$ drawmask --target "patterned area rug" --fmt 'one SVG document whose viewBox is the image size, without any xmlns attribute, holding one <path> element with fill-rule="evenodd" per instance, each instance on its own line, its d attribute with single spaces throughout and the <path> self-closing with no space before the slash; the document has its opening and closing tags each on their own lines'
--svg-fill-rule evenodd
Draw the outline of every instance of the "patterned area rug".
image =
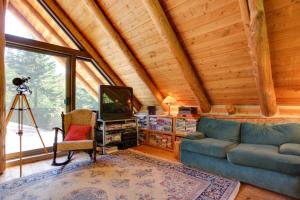
<svg viewBox="0 0 300 200">
<path fill-rule="evenodd" d="M 173 163 L 151 157 L 138 153 L 126 150 L 109 155 L 101 156 L 94 165 L 87 161 L 67 165 L 64 169 L 56 169 L 6 182 L 0 185 L 0 200 L 60 200 L 132 200 L 136 199 L 141 200 L 192 200 L 196 199 L 211 200 L 223 200 L 234 199 L 239 189 L 239 182 L 234 180 L 224 178 L 194 169 L 189 168 L 181 164 Z"/>
</svg>

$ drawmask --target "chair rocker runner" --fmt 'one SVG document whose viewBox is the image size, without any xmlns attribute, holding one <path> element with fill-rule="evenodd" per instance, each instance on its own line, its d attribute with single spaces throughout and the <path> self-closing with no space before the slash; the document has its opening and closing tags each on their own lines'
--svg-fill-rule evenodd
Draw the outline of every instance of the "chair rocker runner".
<svg viewBox="0 0 300 200">
<path fill-rule="evenodd" d="M 61 118 L 62 116 L 62 129 L 57 127 L 53 128 L 55 131 L 55 135 L 53 147 L 53 160 L 52 165 L 56 166 L 60 166 L 68 164 L 71 160 L 73 155 L 74 155 L 74 151 L 86 151 L 94 162 L 96 161 L 96 142 L 94 136 L 94 128 L 96 121 L 96 114 L 90 110 L 86 109 L 78 109 L 66 114 L 62 113 Z M 90 130 L 88 134 L 86 139 L 79 139 L 81 140 L 76 139 L 72 140 L 66 139 L 66 137 L 70 132 L 72 126 L 90 126 Z M 68 151 L 67 161 L 62 162 L 56 162 L 57 155 L 57 151 Z M 58 142 L 58 132 L 62 133 L 63 142 Z"/>
</svg>

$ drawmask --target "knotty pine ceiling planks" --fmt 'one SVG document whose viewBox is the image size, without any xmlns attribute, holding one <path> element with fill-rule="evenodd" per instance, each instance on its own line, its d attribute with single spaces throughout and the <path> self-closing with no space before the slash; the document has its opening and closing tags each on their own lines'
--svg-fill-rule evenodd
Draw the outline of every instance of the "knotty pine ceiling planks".
<svg viewBox="0 0 300 200">
<path fill-rule="evenodd" d="M 258 95 L 247 45 L 247 40 L 242 22 L 238 0 L 160 0 L 162 6 L 196 70 L 213 105 L 224 105 L 228 104 L 239 105 L 258 105 Z M 198 106 L 197 101 L 186 81 L 181 74 L 176 60 L 168 50 L 155 28 L 151 19 L 140 0 L 98 0 L 98 4 L 139 61 L 144 67 L 159 90 L 164 96 L 171 94 L 178 100 L 179 104 Z M 300 2 L 293 0 L 264 0 L 271 56 L 271 64 L 277 101 L 278 105 L 300 105 Z M 133 87 L 136 95 L 143 105 L 158 105 L 154 97 L 142 80 L 138 77 L 133 68 L 127 60 L 98 26 L 93 14 L 84 5 L 83 0 L 56 0 L 67 14 L 76 24 L 84 35 L 104 58 L 126 85 Z M 34 0 L 28 0 L 34 9 L 39 9 Z M 28 12 L 24 12 L 25 17 L 29 19 L 34 17 Z M 62 35 L 51 21 L 50 25 Z M 50 33 L 45 32 L 43 37 L 50 37 Z M 22 0 L 10 0 L 14 2 L 22 3 Z M 47 16 L 41 12 L 40 13 L 47 21 Z"/>
</svg>

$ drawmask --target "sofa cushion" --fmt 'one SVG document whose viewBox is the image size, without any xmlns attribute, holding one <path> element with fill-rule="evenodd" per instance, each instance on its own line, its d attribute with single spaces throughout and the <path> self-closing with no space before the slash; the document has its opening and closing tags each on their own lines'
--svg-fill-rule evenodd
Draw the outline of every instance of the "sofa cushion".
<svg viewBox="0 0 300 200">
<path fill-rule="evenodd" d="M 234 164 L 242 165 L 250 167 L 254 167 L 264 169 L 270 170 L 292 175 L 300 175 L 300 156 L 279 154 L 278 150 L 280 149 L 276 146 L 270 145 L 246 144 L 240 144 L 233 148 L 227 153 L 227 157 L 230 162 Z"/>
<path fill-rule="evenodd" d="M 184 137 L 184 138 L 192 140 L 197 140 L 205 138 L 205 137 L 204 133 L 200 132 L 197 131 L 197 132 L 190 134 Z"/>
<path fill-rule="evenodd" d="M 238 122 L 221 120 L 217 119 L 207 118 L 205 117 L 200 119 L 199 125 L 198 127 L 198 131 L 203 132 L 206 136 L 207 137 L 224 140 L 238 143 L 240 140 L 240 123 Z"/>
<path fill-rule="evenodd" d="M 278 146 L 284 143 L 300 143 L 300 124 L 292 123 L 285 124 L 271 125 L 267 125 L 265 124 L 263 125 L 251 123 L 242 123 L 241 128 L 241 143 L 256 144 L 276 145 Z"/>
<path fill-rule="evenodd" d="M 184 150 L 192 152 L 210 156 L 220 158 L 226 158 L 226 155 L 227 151 L 237 145 L 238 144 L 236 144 L 232 142 L 221 140 L 210 138 L 203 138 L 205 139 L 195 140 L 183 139 L 181 143 L 181 149 Z"/>
<path fill-rule="evenodd" d="M 292 143 L 287 143 L 280 145 L 279 151 L 281 154 L 294 155 L 300 156 L 300 144 Z"/>
</svg>

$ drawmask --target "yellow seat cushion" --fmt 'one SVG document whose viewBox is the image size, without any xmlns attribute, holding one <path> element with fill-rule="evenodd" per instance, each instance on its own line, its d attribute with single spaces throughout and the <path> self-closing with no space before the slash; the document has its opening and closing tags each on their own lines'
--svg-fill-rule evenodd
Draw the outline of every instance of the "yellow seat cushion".
<svg viewBox="0 0 300 200">
<path fill-rule="evenodd" d="M 60 151 L 78 150 L 93 149 L 93 140 L 78 140 L 74 141 L 65 141 L 58 143 L 57 144 L 57 150 Z"/>
</svg>

